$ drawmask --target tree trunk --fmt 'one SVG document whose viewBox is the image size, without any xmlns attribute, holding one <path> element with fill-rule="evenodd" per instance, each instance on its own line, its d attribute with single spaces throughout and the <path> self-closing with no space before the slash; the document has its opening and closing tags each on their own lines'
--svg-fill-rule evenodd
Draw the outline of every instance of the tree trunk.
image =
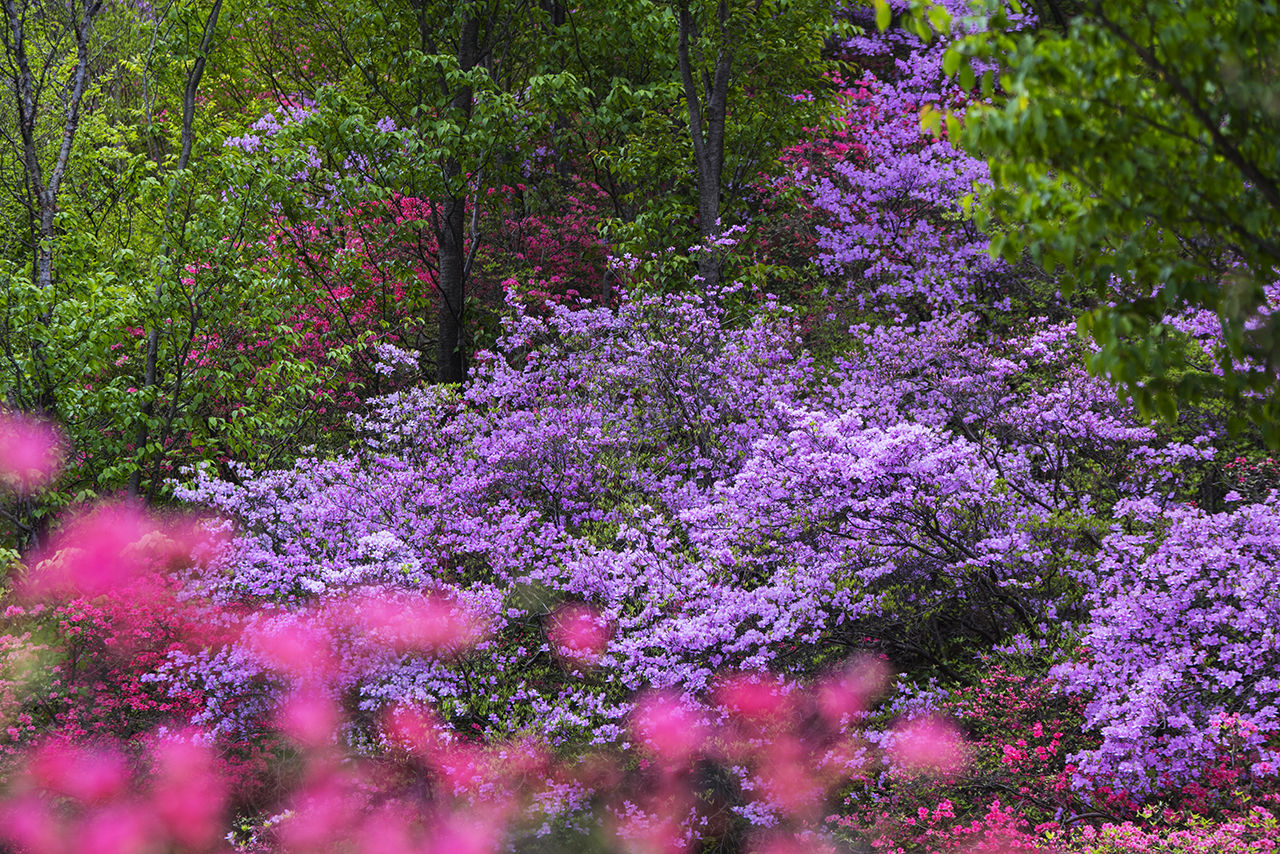
<svg viewBox="0 0 1280 854">
<path fill-rule="evenodd" d="M 4 25 L 0 37 L 7 60 L 9 87 L 13 94 L 19 140 L 13 146 L 21 149 L 28 214 L 35 225 L 31 248 L 33 284 L 48 295 L 53 289 L 59 191 L 69 163 L 78 127 L 81 107 L 89 76 L 90 42 L 95 21 L 102 8 L 102 0 L 88 0 L 79 10 L 73 0 L 63 7 L 68 17 L 60 33 L 55 21 L 41 21 L 41 25 L 49 28 L 55 45 L 69 36 L 74 43 L 75 61 L 58 98 L 63 107 L 61 137 L 55 157 L 47 173 L 43 170 L 38 149 L 39 121 L 43 91 L 65 60 L 61 51 L 55 48 L 44 53 L 42 66 L 34 71 L 30 63 L 26 29 L 30 10 L 29 3 L 3 0 Z M 41 340 L 31 344 L 35 389 L 30 402 L 41 414 L 54 415 L 56 392 L 52 370 Z M 53 319 L 48 310 L 37 317 L 41 326 L 47 328 Z"/>
<path fill-rule="evenodd" d="M 466 377 L 465 346 L 465 307 L 467 268 L 466 226 L 468 209 L 466 188 L 457 183 L 464 177 L 457 158 L 449 158 L 444 165 L 444 175 L 448 193 L 444 201 L 441 227 L 438 234 L 439 272 L 438 346 L 436 368 L 436 381 L 442 383 L 461 383 Z M 479 59 L 479 21 L 470 15 L 462 24 L 457 55 L 460 68 L 465 72 L 474 69 Z M 453 95 L 452 106 L 465 119 L 470 117 L 473 101 L 472 87 L 463 86 Z"/>
<path fill-rule="evenodd" d="M 678 8 L 679 39 L 678 44 L 678 58 L 683 90 L 689 117 L 689 127 L 696 167 L 698 202 L 698 223 L 704 249 L 698 259 L 699 274 L 704 288 L 712 288 L 718 284 L 722 267 L 719 255 L 712 248 L 712 242 L 720 233 L 720 212 L 724 158 L 724 137 L 728 95 L 732 68 L 732 54 L 723 37 L 727 28 L 729 12 L 727 0 L 720 0 L 717 6 L 717 24 L 721 36 L 714 67 L 710 72 L 702 71 L 702 87 L 695 78 L 694 59 L 691 55 L 691 41 L 698 40 L 700 33 L 686 0 Z"/>
</svg>

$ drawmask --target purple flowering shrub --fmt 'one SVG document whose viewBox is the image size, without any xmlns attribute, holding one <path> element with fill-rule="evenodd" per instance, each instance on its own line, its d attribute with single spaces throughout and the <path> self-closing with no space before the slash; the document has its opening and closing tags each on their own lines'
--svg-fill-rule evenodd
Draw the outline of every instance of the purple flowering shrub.
<svg viewBox="0 0 1280 854">
<path fill-rule="evenodd" d="M 1121 520 L 1105 541 L 1091 580 L 1092 617 L 1081 638 L 1083 659 L 1057 668 L 1071 687 L 1089 693 L 1085 724 L 1101 733 L 1101 746 L 1076 758 L 1084 774 L 1108 776 L 1137 795 L 1207 783 L 1214 789 L 1249 788 L 1257 778 L 1274 778 L 1278 770 L 1277 705 L 1280 700 L 1280 646 L 1275 634 L 1280 612 L 1280 512 L 1273 492 L 1266 500 L 1213 515 L 1191 507 L 1160 508 L 1140 499 L 1122 506 Z"/>
<path fill-rule="evenodd" d="M 465 660 L 445 663 L 386 656 L 375 664 L 344 652 L 360 704 L 370 715 L 392 700 L 432 700 L 451 718 L 491 734 L 531 727 L 560 738 L 590 730 L 593 739 L 614 739 L 625 707 L 613 694 L 627 686 L 702 683 L 719 665 L 702 662 L 701 649 L 673 642 L 682 614 L 697 601 L 722 609 L 711 632 L 732 631 L 743 610 L 769 606 L 729 600 L 690 548 L 680 513 L 735 467 L 757 435 L 783 418 L 776 408 L 803 387 L 808 362 L 793 354 L 785 323 L 764 319 L 739 332 L 723 329 L 715 309 L 699 307 L 695 298 L 670 306 L 657 298 L 633 303 L 616 316 L 607 309 L 555 309 L 546 317 L 520 316 L 508 330 L 505 353 L 482 360 L 476 378 L 462 394 L 423 388 L 384 398 L 361 424 L 369 440 L 362 450 L 341 460 L 303 460 L 291 470 L 244 478 L 237 487 L 202 476 L 186 494 L 236 519 L 243 531 L 237 553 L 200 582 L 220 601 L 275 602 L 274 622 L 372 586 L 455 597 L 492 627 L 494 637 L 476 650 L 485 676 L 476 680 Z M 547 620 L 561 601 L 589 601 L 617 632 L 601 677 L 583 682 L 560 680 L 546 634 Z M 171 674 L 231 688 L 255 671 L 244 649 L 211 650 L 203 661 L 174 661 Z M 753 639 L 729 655 L 772 657 L 762 639 Z M 206 722 L 232 725 L 212 691 Z"/>
<path fill-rule="evenodd" d="M 1079 368 L 1079 344 L 1059 325 L 991 342 L 972 315 L 954 315 L 913 326 L 866 328 L 861 350 L 820 368 L 798 347 L 787 313 L 775 305 L 742 326 L 717 296 L 628 297 L 617 312 L 588 306 L 514 315 L 498 351 L 481 357 L 476 378 L 462 390 L 417 389 L 382 398 L 360 423 L 365 443 L 337 460 L 301 460 L 292 470 L 244 475 L 236 485 L 200 475 L 184 494 L 237 520 L 237 548 L 194 580 L 214 600 L 255 608 L 240 642 L 169 660 L 164 673 L 177 690 L 199 691 L 208 703 L 195 722 L 225 732 L 262 725 L 286 694 L 247 638 L 300 635 L 335 668 L 334 682 L 355 722 L 345 736 L 359 745 L 385 710 L 405 702 L 429 704 L 455 732 L 488 740 L 534 732 L 561 746 L 621 744 L 638 689 L 669 689 L 696 697 L 726 668 L 803 675 L 858 649 L 882 651 L 897 668 L 963 683 L 977 653 L 1002 643 L 1071 650 L 1073 631 L 1088 618 L 1080 581 L 1092 582 L 1100 533 L 1111 504 L 1129 495 L 1186 496 L 1195 487 L 1180 470 L 1214 454 L 1206 440 L 1180 444 L 1137 422 L 1102 383 Z M 445 658 L 362 641 L 372 630 L 349 613 L 370 588 L 390 592 L 395 602 L 448 602 L 487 628 L 483 642 Z M 603 647 L 588 668 L 551 637 L 562 607 L 587 608 Z"/>
<path fill-rule="evenodd" d="M 242 531 L 235 554 L 206 571 L 199 585 L 221 601 L 269 602 L 271 625 L 373 586 L 464 601 L 494 632 L 478 651 L 483 679 L 462 658 L 451 665 L 386 655 L 376 664 L 350 648 L 337 657 L 353 666 L 349 686 L 370 715 L 389 702 L 412 699 L 440 704 L 451 718 L 492 736 L 535 726 L 548 737 L 614 741 L 631 692 L 644 686 L 699 692 L 724 667 L 805 672 L 845 650 L 885 649 L 900 667 L 921 662 L 944 669 L 956 652 L 997 643 L 1013 633 L 1041 634 L 1066 595 L 1065 554 L 1083 560 L 1056 534 L 1053 516 L 1071 509 L 1071 495 L 1056 497 L 1039 483 L 1025 449 L 958 436 L 938 424 L 894 420 L 858 399 L 855 382 L 892 393 L 888 373 L 850 369 L 822 376 L 795 343 L 783 311 L 764 312 L 746 328 L 735 328 L 713 299 L 665 297 L 628 300 L 620 310 L 558 307 L 545 317 L 516 316 L 498 353 L 485 356 L 475 379 L 461 393 L 433 388 L 407 391 L 380 400 L 362 422 L 366 446 L 336 460 L 302 460 L 291 470 L 244 477 L 238 486 L 202 476 L 183 494 L 237 520 Z M 613 633 L 598 673 L 584 681 L 559 679 L 545 632 L 548 616 L 566 600 L 594 606 Z M 176 684 L 203 685 L 211 704 L 201 724 L 233 726 L 217 697 L 255 672 L 247 651 L 233 646 L 168 668 Z"/>
<path fill-rule="evenodd" d="M 942 71 L 946 37 L 927 45 L 901 28 L 877 33 L 871 9 L 854 5 L 846 14 L 866 31 L 841 45 L 842 58 L 863 73 L 845 88 L 848 110 L 843 117 L 847 157 L 817 170 L 801 166 L 799 179 L 809 190 L 814 206 L 829 217 L 829 223 L 820 227 L 816 263 L 837 282 L 846 283 L 847 293 L 858 305 L 928 313 L 932 308 L 982 302 L 998 310 L 1010 310 L 1006 292 L 1017 280 L 1005 265 L 990 258 L 987 238 L 972 227 L 964 213 L 962 200 L 988 179 L 987 164 L 950 145 L 945 135 L 935 137 L 920 131 L 920 109 L 950 110 L 963 119 L 965 105 L 978 97 Z M 968 14 L 968 3 L 961 0 L 942 2 L 957 20 Z M 897 0 L 889 5 L 900 15 L 911 3 Z M 836 286 L 833 295 L 838 301 L 842 295 Z"/>
</svg>

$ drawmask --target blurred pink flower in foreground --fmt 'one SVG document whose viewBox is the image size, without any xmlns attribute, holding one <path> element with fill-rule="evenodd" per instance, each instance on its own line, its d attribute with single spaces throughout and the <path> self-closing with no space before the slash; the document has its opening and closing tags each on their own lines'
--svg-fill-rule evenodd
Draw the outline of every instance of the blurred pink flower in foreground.
<svg viewBox="0 0 1280 854">
<path fill-rule="evenodd" d="M 71 521 L 55 534 L 49 546 L 36 555 L 32 563 L 34 570 L 23 592 L 32 597 L 81 595 L 91 597 L 118 591 L 161 569 L 168 569 L 184 550 L 182 542 L 168 536 L 140 507 L 130 503 L 121 502 L 100 506 Z"/>
<path fill-rule="evenodd" d="M 0 803 L 0 839 L 22 850 L 42 854 L 46 852 L 61 852 L 67 850 L 65 830 L 61 816 L 55 812 L 49 800 L 34 792 L 29 792 Z"/>
<path fill-rule="evenodd" d="M 501 849 L 505 827 L 504 817 L 487 811 L 482 811 L 475 815 L 448 813 L 438 816 L 431 830 L 431 837 L 426 846 L 417 850 L 427 854 L 493 854 Z"/>
<path fill-rule="evenodd" d="M 820 713 L 830 726 L 839 727 L 845 719 L 867 711 L 873 700 L 883 692 L 889 680 L 889 670 L 883 661 L 867 656 L 855 660 L 844 667 L 829 674 L 816 685 L 816 700 Z"/>
<path fill-rule="evenodd" d="M 389 708 L 383 716 L 381 727 L 383 737 L 388 745 L 423 759 L 432 759 L 446 751 L 454 739 L 454 734 L 443 724 L 433 707 L 400 703 Z"/>
<path fill-rule="evenodd" d="M 733 674 L 720 680 L 715 691 L 716 703 L 736 720 L 757 727 L 788 723 L 794 713 L 793 699 L 784 685 L 777 677 L 756 673 Z"/>
<path fill-rule="evenodd" d="M 0 482 L 8 482 L 23 493 L 46 486 L 54 477 L 60 465 L 63 454 L 63 446 L 59 434 L 51 425 L 28 416 L 11 413 L 0 413 Z"/>
<path fill-rule="evenodd" d="M 612 628 L 606 618 L 596 609 L 584 604 L 572 603 L 560 607 L 551 617 L 548 629 L 548 636 L 556 653 L 568 664 L 578 666 L 595 666 L 606 649 L 612 637 Z"/>
<path fill-rule="evenodd" d="M 26 854 L 143 854 L 161 851 L 201 852 L 214 850 L 225 818 L 228 790 L 212 750 L 186 737 L 163 736 L 152 742 L 139 767 L 149 767 L 151 774 L 145 781 L 136 771 L 124 746 L 110 743 L 78 744 L 56 739 L 44 742 L 28 753 L 22 764 L 8 768 L 9 797 L 0 799 L 0 848 L 7 842 Z"/>
<path fill-rule="evenodd" d="M 675 809 L 662 810 L 659 814 L 650 813 L 629 802 L 624 802 L 625 813 L 614 822 L 610 835 L 619 842 L 621 852 L 628 854 L 689 854 L 691 847 L 688 830 L 681 826 Z"/>
<path fill-rule="evenodd" d="M 218 759 L 211 748 L 189 737 L 163 738 L 153 749 L 154 767 L 150 803 L 157 817 L 173 840 L 192 849 L 199 850 L 218 837 L 229 794 L 228 782 L 218 770 Z"/>
<path fill-rule="evenodd" d="M 341 711 L 332 698 L 316 688 L 303 688 L 292 692 L 276 710 L 275 723 L 281 731 L 302 746 L 313 749 L 320 749 L 334 742 L 336 732 L 341 722 Z"/>
<path fill-rule="evenodd" d="M 696 712 L 675 695 L 663 693 L 649 696 L 638 702 L 632 715 L 631 728 L 637 740 L 641 742 L 664 764 L 677 765 L 687 761 L 703 748 L 707 733 Z"/>
<path fill-rule="evenodd" d="M 749 850 L 754 854 L 835 854 L 836 848 L 830 841 L 811 833 L 791 835 L 773 832 L 763 834 L 752 842 Z"/>
<path fill-rule="evenodd" d="M 256 627 L 246 633 L 242 640 L 256 662 L 263 666 L 303 683 L 324 683 L 332 679 L 338 671 L 340 664 L 333 654 L 333 642 L 329 627 L 314 613 L 301 613 L 292 621 Z"/>
<path fill-rule="evenodd" d="M 119 594 L 134 602 L 155 602 L 162 598 L 174 570 L 185 568 L 197 560 L 207 560 L 228 545 L 223 534 L 189 517 L 161 519 L 131 501 L 106 502 L 70 517 L 53 535 L 49 544 L 28 556 L 32 572 L 22 585 L 19 594 L 30 599 L 97 597 L 106 594 Z"/>
<path fill-rule="evenodd" d="M 65 796 L 86 804 L 103 802 L 121 792 L 129 783 L 129 773 L 124 757 L 115 749 L 76 745 L 62 740 L 51 740 L 40 745 L 30 756 L 26 770 L 32 782 L 49 792 Z"/>
<path fill-rule="evenodd" d="M 374 637 L 399 652 L 420 652 L 445 656 L 465 652 L 488 637 L 492 630 L 483 614 L 471 604 L 451 596 L 435 593 L 424 596 L 397 596 L 388 591 L 380 594 L 364 595 L 348 600 L 339 620 L 368 637 Z"/>
<path fill-rule="evenodd" d="M 962 736 L 953 725 L 936 718 L 924 718 L 906 722 L 895 729 L 896 738 L 889 752 L 895 763 L 909 771 L 929 773 L 947 774 L 961 770 L 965 764 L 964 742 Z"/>
</svg>

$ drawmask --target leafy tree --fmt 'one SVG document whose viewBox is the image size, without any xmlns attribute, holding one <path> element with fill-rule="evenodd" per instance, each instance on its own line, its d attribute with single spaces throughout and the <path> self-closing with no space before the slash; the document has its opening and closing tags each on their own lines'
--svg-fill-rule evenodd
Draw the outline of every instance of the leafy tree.
<svg viewBox="0 0 1280 854">
<path fill-rule="evenodd" d="M 195 136 L 195 114 L 196 100 L 224 0 L 214 0 L 198 30 L 199 41 L 185 74 L 182 92 L 182 115 L 180 135 L 180 152 L 173 167 L 178 174 L 189 167 Z M 146 396 L 143 401 L 135 433 L 135 448 L 145 449 L 152 432 L 152 424 L 155 414 L 155 401 L 150 392 L 159 384 L 158 363 L 160 348 L 161 324 L 155 321 L 147 333 L 143 381 Z M 164 271 L 172 269 L 173 247 L 171 235 L 175 204 L 179 197 L 180 182 L 171 178 L 163 213 L 159 270 L 153 290 L 154 300 L 159 303 L 165 295 Z M 144 470 L 141 463 L 130 475 L 129 492 L 138 495 Z M 171 417 L 165 426 L 165 433 L 173 426 Z M 177 231 L 185 231 L 186 216 Z M 152 490 L 154 494 L 157 478 L 152 478 Z"/>
<path fill-rule="evenodd" d="M 1095 3 L 1083 3 L 1065 28 L 1030 32 L 1002 10 L 991 12 L 992 30 L 958 43 L 946 65 L 969 83 L 995 58 L 1004 99 L 998 106 L 974 108 L 964 117 L 963 144 L 990 160 L 993 186 L 987 194 L 987 226 L 996 233 L 992 244 L 1008 259 L 1025 252 L 1057 277 L 1063 293 L 1085 300 L 1080 321 L 1100 345 L 1090 367 L 1124 385 L 1142 412 L 1172 418 L 1179 403 L 1197 403 L 1205 393 L 1222 394 L 1240 406 L 1232 425 L 1253 419 L 1271 445 L 1280 444 L 1280 318 L 1275 311 L 1280 225 L 1280 4 L 1266 0 L 1234 0 L 1213 5 L 1164 0 Z M 1223 345 L 1206 357 L 1180 330 L 1175 318 L 1194 310 L 1208 311 L 1222 329 Z M 1050 4 L 1064 21 L 1063 4 Z"/>
<path fill-rule="evenodd" d="M 3 49 L 5 87 L 10 97 L 2 109 L 6 154 L 18 162 L 17 179 L 6 182 L 6 189 L 17 201 L 22 214 L 20 243 L 27 258 L 29 277 L 35 292 L 26 300 L 28 312 L 6 310 L 2 322 L 7 361 L 27 363 L 29 370 L 18 372 L 30 382 L 9 384 L 4 394 L 8 406 L 20 406 L 51 412 L 55 382 L 44 337 L 53 315 L 47 303 L 55 286 L 55 249 L 58 239 L 57 218 L 63 189 L 80 124 L 85 96 L 98 71 L 101 42 L 96 29 L 104 10 L 101 0 L 60 4 L 8 0 L 3 5 L 3 25 L 0 29 L 0 45 Z M 18 347 L 10 330 L 17 325 Z"/>
<path fill-rule="evenodd" d="M 777 152 L 793 141 L 803 124 L 816 122 L 815 100 L 828 88 L 823 78 L 822 47 L 833 28 L 831 4 L 825 0 L 802 2 L 749 2 L 676 0 L 678 70 L 696 177 L 698 229 L 704 248 L 698 259 L 698 271 L 706 286 L 716 286 L 721 274 L 721 257 L 712 247 L 729 223 L 721 223 L 722 212 L 742 202 L 741 194 L 749 180 L 775 162 Z"/>
<path fill-rule="evenodd" d="M 265 24 L 251 48 L 259 75 L 276 101 L 308 104 L 306 121 L 290 132 L 298 152 L 313 152 L 348 211 L 373 205 L 388 208 L 412 200 L 418 213 L 410 216 L 426 239 L 416 241 L 416 263 L 429 287 L 436 318 L 436 380 L 459 383 L 467 373 L 470 285 L 479 242 L 478 195 L 508 163 L 503 155 L 525 140 L 532 119 L 521 100 L 536 97 L 538 89 L 521 60 L 527 3 L 494 0 L 453 5 L 424 2 L 358 5 L 337 10 L 312 2 L 274 4 L 270 19 L 312 21 L 310 39 L 300 47 L 296 42 L 297 28 Z M 295 205 L 289 213 L 295 224 L 318 219 L 317 211 Z"/>
<path fill-rule="evenodd" d="M 696 259 L 704 287 L 712 287 L 720 276 L 725 248 L 714 241 L 733 225 L 751 221 L 759 208 L 751 188 L 762 173 L 775 175 L 782 169 L 778 156 L 810 127 L 820 125 L 830 105 L 829 62 L 823 51 L 836 27 L 825 0 L 807 0 L 803 3 L 751 2 L 666 2 L 631 0 L 625 3 L 596 1 L 566 9 L 562 18 L 549 17 L 546 37 L 539 42 L 542 72 L 557 79 L 554 156 L 591 175 L 609 194 L 617 216 L 607 229 L 620 253 L 639 253 L 697 242 L 707 248 Z"/>
<path fill-rule="evenodd" d="M 290 353 L 289 346 L 298 334 L 287 311 L 298 301 L 281 290 L 290 284 L 264 255 L 263 225 L 269 220 L 268 201 L 289 178 L 261 170 L 221 144 L 228 130 L 201 80 L 229 78 L 218 50 L 241 13 L 218 0 L 149 7 L 106 5 L 87 28 L 29 4 L 6 8 L 8 73 L 15 92 L 25 88 L 24 50 L 34 99 L 0 106 L 19 119 L 7 145 L 0 145 L 0 182 L 12 197 L 0 260 L 0 387 L 5 408 L 37 411 L 65 426 L 73 460 L 54 491 L 13 502 L 5 495 L 6 542 L 38 540 L 53 508 L 96 492 L 123 489 L 152 501 L 163 497 L 163 483 L 188 461 L 239 458 L 262 463 L 289 448 L 314 421 L 317 393 L 328 378 Z M 89 41 L 76 48 L 76 32 Z"/>
<path fill-rule="evenodd" d="M 616 219 L 630 224 L 645 212 L 660 209 L 659 220 L 679 206 L 687 185 L 682 162 L 674 151 L 679 124 L 671 116 L 680 96 L 673 70 L 677 66 L 675 24 L 666 6 L 654 0 L 594 1 L 563 8 L 563 18 L 550 17 L 545 37 L 536 40 L 540 55 L 538 66 L 547 74 L 565 75 L 579 85 L 561 87 L 551 139 L 558 164 L 578 170 L 606 190 Z M 634 50 L 636 44 L 646 45 L 646 51 Z"/>
</svg>

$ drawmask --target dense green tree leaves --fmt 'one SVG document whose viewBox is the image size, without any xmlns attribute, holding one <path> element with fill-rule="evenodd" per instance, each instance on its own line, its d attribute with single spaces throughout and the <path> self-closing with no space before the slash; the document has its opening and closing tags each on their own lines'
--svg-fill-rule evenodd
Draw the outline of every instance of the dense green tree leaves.
<svg viewBox="0 0 1280 854">
<path fill-rule="evenodd" d="M 60 192 L 43 200 L 20 195 L 30 171 L 22 161 L 23 141 L 16 136 L 0 147 L 0 184 L 18 201 L 0 247 L 0 391 L 4 408 L 40 411 L 66 429 L 71 461 L 55 490 L 21 508 L 4 507 L 12 527 L 2 535 L 28 541 L 39 535 L 53 507 L 100 492 L 120 490 L 157 500 L 183 464 L 200 460 L 267 462 L 312 436 L 327 376 L 293 352 L 301 332 L 289 313 L 299 300 L 264 251 L 271 201 L 288 178 L 262 169 L 221 144 L 231 131 L 223 105 L 208 97 L 204 82 L 225 86 L 236 77 L 225 67 L 224 32 L 240 23 L 234 17 L 217 20 L 220 3 L 191 0 L 152 9 L 111 6 L 96 20 L 88 53 L 93 59 L 73 137 L 56 134 L 61 78 L 50 72 L 32 140 L 44 175 L 57 171 L 63 140 L 68 142 Z M 59 35 L 54 21 L 29 16 L 28 44 Z M 52 211 L 51 225 L 45 230 L 39 217 Z"/>
<path fill-rule="evenodd" d="M 1196 402 L 1207 394 L 1224 394 L 1261 427 L 1272 445 L 1280 444 L 1280 322 L 1273 312 L 1280 246 L 1280 8 L 1268 0 L 1229 0 L 1221 3 L 1145 0 L 1138 2 L 1085 2 L 1064 29 L 1029 32 L 998 10 L 990 19 L 996 26 L 957 45 L 951 63 L 957 70 L 996 60 L 1004 98 L 998 106 L 970 110 L 964 121 L 964 145 L 990 159 L 993 183 L 985 209 L 996 247 L 1008 258 L 1025 252 L 1057 277 L 1063 292 L 1083 300 L 1082 325 L 1100 345 L 1091 366 L 1123 384 L 1145 414 L 1172 417 L 1179 402 Z M 1226 348 L 1208 359 L 1188 343 L 1171 318 L 1197 308 L 1214 312 L 1224 334 Z"/>
</svg>

